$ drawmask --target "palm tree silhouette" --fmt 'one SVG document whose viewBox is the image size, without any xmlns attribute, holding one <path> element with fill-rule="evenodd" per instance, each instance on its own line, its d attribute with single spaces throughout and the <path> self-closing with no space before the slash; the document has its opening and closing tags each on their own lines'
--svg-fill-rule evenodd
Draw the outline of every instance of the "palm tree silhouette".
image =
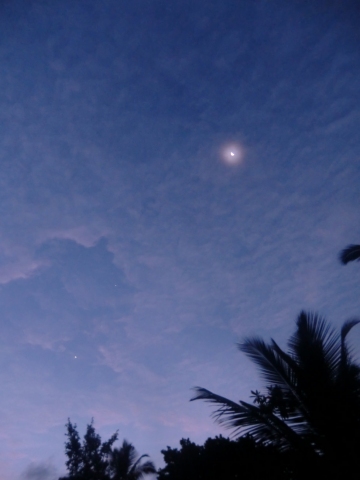
<svg viewBox="0 0 360 480">
<path fill-rule="evenodd" d="M 276 446 L 280 451 L 293 450 L 309 458 L 325 458 L 343 471 L 345 465 L 353 465 L 357 460 L 360 443 L 360 368 L 354 361 L 346 342 L 346 337 L 349 332 L 360 320 L 346 321 L 338 335 L 324 319 L 315 314 L 301 312 L 297 320 L 297 330 L 288 342 L 289 352 L 284 352 L 273 339 L 268 345 L 259 337 L 247 338 L 238 346 L 259 368 L 262 377 L 267 383 L 266 395 L 253 390 L 254 405 L 241 400 L 237 403 L 199 387 L 195 388 L 196 394 L 191 400 L 201 399 L 218 406 L 213 415 L 218 422 L 233 429 L 235 437 L 249 433 L 256 441 Z"/>
<path fill-rule="evenodd" d="M 352 244 L 353 245 L 349 245 L 344 249 L 340 252 L 339 258 L 342 264 L 346 265 L 348 262 L 358 260 L 356 261 L 360 261 L 360 245 L 356 245 Z"/>
<path fill-rule="evenodd" d="M 148 474 L 156 473 L 155 467 L 152 461 L 148 460 L 143 463 L 143 459 L 149 456 L 146 454 L 139 456 L 134 446 L 130 443 L 124 440 L 120 449 L 114 448 L 110 455 L 109 464 L 111 475 L 111 480 L 139 480 Z"/>
</svg>

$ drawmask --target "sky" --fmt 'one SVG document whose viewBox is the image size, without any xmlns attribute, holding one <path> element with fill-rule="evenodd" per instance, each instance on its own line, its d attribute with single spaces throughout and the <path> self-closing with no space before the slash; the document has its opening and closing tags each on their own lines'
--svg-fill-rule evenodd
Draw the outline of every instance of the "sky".
<svg viewBox="0 0 360 480">
<path fill-rule="evenodd" d="M 337 258 L 341 248 L 360 241 L 360 9 L 358 1 L 258 0 L 1 0 L 0 5 L 0 307 L 1 311 L 0 360 L 0 460 L 2 480 L 54 480 L 65 473 L 64 437 L 67 418 L 76 423 L 82 436 L 92 417 L 97 431 L 105 441 L 116 431 L 162 467 L 161 449 L 178 446 L 182 437 L 200 443 L 210 436 L 231 434 L 211 420 L 211 407 L 201 402 L 188 402 L 196 385 L 236 400 L 249 400 L 250 389 L 262 388 L 256 370 L 235 345 L 245 337 L 259 335 L 285 347 L 301 309 L 321 313 L 337 328 L 347 319 L 360 315 L 360 266 L 356 262 L 343 267 Z M 360 346 L 360 329 L 354 329 L 349 337 L 356 352 Z"/>
</svg>

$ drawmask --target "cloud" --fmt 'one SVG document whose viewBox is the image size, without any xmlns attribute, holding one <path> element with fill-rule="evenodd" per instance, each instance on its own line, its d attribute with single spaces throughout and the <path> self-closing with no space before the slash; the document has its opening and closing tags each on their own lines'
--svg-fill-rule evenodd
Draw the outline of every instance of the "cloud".
<svg viewBox="0 0 360 480">
<path fill-rule="evenodd" d="M 49 231 L 41 235 L 41 242 L 57 239 L 72 240 L 81 245 L 88 248 L 93 247 L 100 239 L 100 238 L 104 237 L 109 233 L 107 229 L 90 228 L 90 226 L 81 225 L 73 228 L 55 229 Z"/>
<path fill-rule="evenodd" d="M 43 263 L 25 257 L 25 258 L 12 262 L 0 267 L 0 284 L 6 284 L 15 280 L 22 279 L 26 279 L 32 276 L 43 264 Z"/>
<path fill-rule="evenodd" d="M 130 378 L 134 381 L 134 376 L 144 385 L 150 386 L 154 388 L 164 383 L 164 378 L 156 373 L 141 362 L 132 360 L 129 356 L 120 351 L 118 346 L 99 346 L 99 352 L 101 355 L 100 363 L 110 368 L 116 373 L 125 375 L 125 377 Z"/>
<path fill-rule="evenodd" d="M 39 332 L 31 330 L 24 331 L 23 343 L 43 348 L 44 350 L 59 351 L 63 351 L 65 348 L 64 344 L 70 340 L 70 336 L 58 336 L 54 333 L 48 332 Z"/>
<path fill-rule="evenodd" d="M 58 480 L 58 473 L 56 467 L 49 462 L 31 463 L 20 476 L 22 480 Z"/>
</svg>

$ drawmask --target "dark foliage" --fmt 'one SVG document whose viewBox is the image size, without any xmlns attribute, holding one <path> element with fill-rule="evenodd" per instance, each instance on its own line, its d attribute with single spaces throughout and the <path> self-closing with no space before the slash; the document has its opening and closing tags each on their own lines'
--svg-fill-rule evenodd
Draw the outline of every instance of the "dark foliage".
<svg viewBox="0 0 360 480">
<path fill-rule="evenodd" d="M 360 245 L 350 245 L 343 249 L 340 253 L 339 258 L 341 262 L 345 265 L 349 262 L 354 261 L 360 261 Z"/>
<path fill-rule="evenodd" d="M 186 439 L 182 439 L 180 443 L 181 449 L 173 449 L 169 447 L 162 452 L 166 466 L 158 471 L 158 480 L 234 480 L 241 479 L 245 480 L 264 479 L 277 479 L 302 478 L 301 466 L 294 456 L 288 453 L 281 453 L 271 446 L 265 446 L 256 442 L 250 436 L 242 437 L 235 441 L 220 436 L 215 438 L 209 438 L 202 447 Z"/>
<path fill-rule="evenodd" d="M 156 473 L 155 467 L 150 460 L 143 462 L 143 458 L 149 455 L 143 455 L 139 457 L 133 445 L 125 440 L 120 448 L 112 448 L 118 437 L 118 432 L 114 433 L 107 442 L 102 442 L 100 436 L 96 433 L 93 424 L 93 420 L 88 426 L 82 443 L 78 433 L 76 424 L 72 424 L 69 418 L 66 425 L 67 431 L 66 436 L 69 438 L 65 444 L 65 452 L 68 459 L 66 462 L 68 472 L 68 476 L 58 480 L 140 480 L 144 476 L 151 473 Z"/>
<path fill-rule="evenodd" d="M 143 459 L 149 456 L 146 454 L 139 456 L 136 450 L 132 444 L 124 440 L 120 449 L 114 448 L 110 454 L 109 463 L 111 478 L 111 480 L 139 480 L 148 474 L 155 474 L 156 470 L 153 462 L 149 460 L 143 461 Z"/>
<path fill-rule="evenodd" d="M 87 429 L 81 444 L 76 424 L 72 424 L 69 418 L 66 425 L 67 431 L 66 436 L 69 438 L 65 444 L 65 452 L 68 458 L 66 464 L 69 475 L 58 480 L 110 480 L 109 473 L 108 459 L 111 452 L 112 445 L 116 441 L 118 436 L 117 431 L 107 442 L 102 442 L 100 437 L 95 431 L 93 424 L 93 420 L 87 425 Z"/>
</svg>

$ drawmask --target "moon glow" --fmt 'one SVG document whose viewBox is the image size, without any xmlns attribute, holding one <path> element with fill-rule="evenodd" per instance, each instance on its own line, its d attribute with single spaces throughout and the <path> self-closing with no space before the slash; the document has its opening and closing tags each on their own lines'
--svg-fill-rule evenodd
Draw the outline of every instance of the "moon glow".
<svg viewBox="0 0 360 480">
<path fill-rule="evenodd" d="M 242 163 L 243 158 L 244 156 L 244 152 L 242 147 L 238 144 L 233 143 L 231 144 L 227 144 L 222 146 L 220 153 L 221 157 L 224 162 L 225 163 L 229 165 L 236 165 Z"/>
</svg>

